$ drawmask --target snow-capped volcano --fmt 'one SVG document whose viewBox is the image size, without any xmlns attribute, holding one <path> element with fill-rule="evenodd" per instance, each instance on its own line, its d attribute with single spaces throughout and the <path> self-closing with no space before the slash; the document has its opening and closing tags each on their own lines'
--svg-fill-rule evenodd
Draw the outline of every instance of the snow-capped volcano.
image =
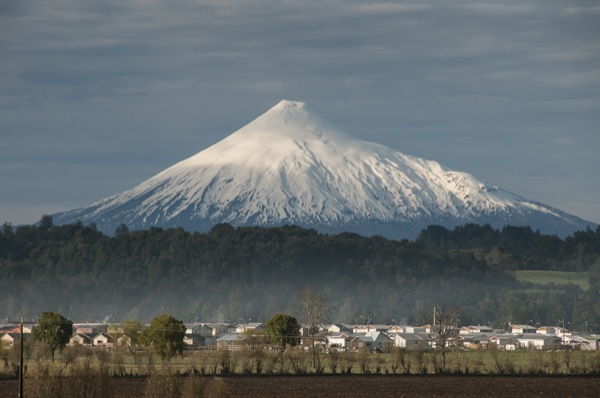
<svg viewBox="0 0 600 398">
<path fill-rule="evenodd" d="M 470 222 L 498 226 L 507 225 L 529 225 L 544 232 L 565 235 L 594 224 L 545 205 L 518 196 L 476 179 L 470 174 L 449 170 L 436 162 L 407 155 L 389 147 L 361 140 L 345 133 L 318 115 L 303 103 L 283 100 L 264 114 L 218 143 L 178 163 L 127 191 L 101 200 L 85 208 L 54 215 L 54 221 L 60 225 L 78 220 L 95 223 L 99 229 L 112 234 L 121 223 L 132 229 L 179 226 L 192 230 L 207 230 L 215 224 L 225 222 L 235 225 L 251 225 L 270 226 L 294 224 L 329 232 L 352 231 L 367 235 L 378 234 L 396 238 L 413 237 L 426 225 L 437 224 L 449 227 Z"/>
</svg>

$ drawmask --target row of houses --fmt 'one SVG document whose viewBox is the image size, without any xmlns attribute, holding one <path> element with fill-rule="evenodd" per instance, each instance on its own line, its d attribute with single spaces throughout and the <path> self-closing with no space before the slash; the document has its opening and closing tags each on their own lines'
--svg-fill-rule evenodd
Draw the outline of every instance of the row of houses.
<svg viewBox="0 0 600 398">
<path fill-rule="evenodd" d="M 314 344 L 321 350 L 354 351 L 385 351 L 395 347 L 410 349 L 431 349 L 442 344 L 431 325 L 417 326 L 386 325 L 380 324 L 354 325 L 340 323 L 322 325 L 314 340 L 308 338 L 307 328 L 301 328 L 301 343 L 307 346 Z M 447 346 L 454 346 L 472 349 L 486 348 L 493 345 L 501 349 L 512 350 L 531 348 L 550 350 L 568 347 L 585 350 L 593 350 L 600 349 L 600 335 L 574 333 L 557 326 L 546 326 L 538 328 L 528 325 L 512 325 L 508 332 L 504 330 L 495 330 L 486 326 L 463 326 L 442 342 Z M 254 342 L 252 331 L 256 330 L 258 335 L 264 334 L 265 324 L 260 322 L 239 324 L 197 322 L 186 324 L 184 343 L 189 349 L 213 348 L 234 351 Z M 86 324 L 74 324 L 74 333 L 68 344 L 101 348 L 111 348 L 116 344 L 129 344 L 129 338 L 120 331 L 102 323 Z M 0 339 L 5 347 L 11 347 L 20 337 L 20 326 L 12 325 L 0 325 Z M 24 334 L 31 334 L 31 327 L 24 327 Z"/>
</svg>

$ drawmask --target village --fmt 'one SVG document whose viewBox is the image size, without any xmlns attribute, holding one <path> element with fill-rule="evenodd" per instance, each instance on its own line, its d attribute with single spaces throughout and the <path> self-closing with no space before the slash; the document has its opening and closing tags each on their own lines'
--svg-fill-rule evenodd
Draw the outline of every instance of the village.
<svg viewBox="0 0 600 398">
<path fill-rule="evenodd" d="M 317 333 L 309 334 L 309 328 L 304 324 L 300 331 L 300 345 L 308 349 L 314 347 L 321 352 L 388 352 L 395 348 L 401 348 L 409 350 L 429 350 L 441 347 L 468 350 L 478 350 L 493 347 L 509 351 L 533 349 L 538 350 L 600 350 L 600 335 L 571 331 L 559 326 L 510 325 L 509 330 L 497 329 L 479 325 L 475 326 L 449 327 L 450 331 L 442 336 L 433 325 L 415 326 L 408 326 L 377 324 L 354 325 L 338 323 L 321 325 Z M 186 350 L 221 350 L 238 351 L 249 345 L 256 345 L 259 337 L 265 337 L 266 324 L 261 322 L 252 322 L 236 324 L 195 322 L 185 324 L 186 332 L 183 340 Z M 72 335 L 67 345 L 89 347 L 100 349 L 110 349 L 117 345 L 129 345 L 131 340 L 117 324 L 95 323 L 74 323 Z M 16 323 L 0 324 L 0 342 L 2 348 L 9 349 L 20 341 L 22 328 L 24 341 L 30 339 L 33 325 L 29 324 L 24 326 Z"/>
</svg>

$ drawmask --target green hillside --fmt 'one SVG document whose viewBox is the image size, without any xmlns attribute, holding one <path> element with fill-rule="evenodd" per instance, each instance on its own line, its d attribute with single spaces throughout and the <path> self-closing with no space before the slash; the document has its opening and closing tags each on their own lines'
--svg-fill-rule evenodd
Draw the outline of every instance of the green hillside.
<svg viewBox="0 0 600 398">
<path fill-rule="evenodd" d="M 539 270 L 518 270 L 513 272 L 515 277 L 519 282 L 528 282 L 536 284 L 545 285 L 552 283 L 556 285 L 564 285 L 571 284 L 578 285 L 583 291 L 589 289 L 589 285 L 587 272 L 573 272 L 561 271 Z"/>
</svg>

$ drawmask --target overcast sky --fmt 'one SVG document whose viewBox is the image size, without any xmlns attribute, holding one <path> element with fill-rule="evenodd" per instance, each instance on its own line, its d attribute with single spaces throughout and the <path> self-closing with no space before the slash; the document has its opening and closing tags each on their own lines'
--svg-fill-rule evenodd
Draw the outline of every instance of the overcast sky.
<svg viewBox="0 0 600 398">
<path fill-rule="evenodd" d="M 132 187 L 169 166 L 210 146 L 265 112 L 282 98 L 306 102 L 312 109 L 350 134 L 393 147 L 407 154 L 435 160 L 454 170 L 464 171 L 514 193 L 558 208 L 600 224 L 600 4 L 596 1 L 392 1 L 380 2 L 352 0 L 169 0 L 1 0 L 0 5 L 0 222 L 17 224 L 37 222 L 42 214 L 86 206 L 94 201 Z"/>
</svg>

